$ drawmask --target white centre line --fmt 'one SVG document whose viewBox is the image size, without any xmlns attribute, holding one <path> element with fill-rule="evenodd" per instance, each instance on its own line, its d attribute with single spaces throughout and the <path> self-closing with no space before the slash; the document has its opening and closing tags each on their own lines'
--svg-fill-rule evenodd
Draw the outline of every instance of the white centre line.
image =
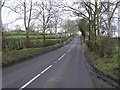
<svg viewBox="0 0 120 90">
<path fill-rule="evenodd" d="M 53 66 L 51 65 L 49 66 L 40 73 L 33 78 L 21 87 L 20 88 L 19 90 L 21 90 L 27 86 L 40 76 L 50 68 Z"/>
<path fill-rule="evenodd" d="M 71 49 L 70 49 L 66 52 L 68 53 Z"/>
<path fill-rule="evenodd" d="M 74 47 L 77 41 L 77 38 L 73 46 Z"/>
<path fill-rule="evenodd" d="M 62 55 L 58 60 L 61 60 L 66 54 L 66 53 Z"/>
<path fill-rule="evenodd" d="M 48 69 L 52 67 L 52 65 L 48 66 L 47 68 L 40 73 L 42 74 L 48 70 Z"/>
<path fill-rule="evenodd" d="M 70 48 L 66 53 L 61 56 L 58 60 L 60 60 L 72 49 L 75 45 L 77 41 L 77 38 L 76 41 L 74 43 L 73 47 Z"/>
</svg>

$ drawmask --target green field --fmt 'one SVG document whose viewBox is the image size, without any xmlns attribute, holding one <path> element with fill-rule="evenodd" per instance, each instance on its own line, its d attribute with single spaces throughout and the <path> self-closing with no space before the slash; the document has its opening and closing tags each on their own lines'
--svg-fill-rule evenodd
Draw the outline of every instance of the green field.
<svg viewBox="0 0 120 90">
<path fill-rule="evenodd" d="M 26 32 L 24 31 L 10 31 L 8 32 L 4 32 L 4 34 L 9 34 L 13 35 L 17 34 L 21 35 L 22 34 L 26 34 Z M 29 32 L 29 34 L 37 34 L 37 32 Z"/>
<path fill-rule="evenodd" d="M 27 37 L 24 35 L 12 35 L 10 36 L 5 36 L 2 38 L 11 39 L 21 39 L 22 38 L 23 39 Z M 62 38 L 63 37 L 64 39 L 64 36 L 60 36 L 50 35 L 46 35 L 46 39 L 55 39 Z M 42 39 L 44 37 L 41 35 L 29 35 L 29 38 L 38 39 Z"/>
<path fill-rule="evenodd" d="M 6 36 L 3 38 L 10 38 L 13 39 L 11 38 L 15 39 L 14 38 L 18 39 L 22 38 L 26 38 L 26 36 L 24 35 L 17 35 L 15 36 Z M 30 38 L 42 38 L 42 35 L 37 36 L 39 35 L 30 35 Z"/>
</svg>

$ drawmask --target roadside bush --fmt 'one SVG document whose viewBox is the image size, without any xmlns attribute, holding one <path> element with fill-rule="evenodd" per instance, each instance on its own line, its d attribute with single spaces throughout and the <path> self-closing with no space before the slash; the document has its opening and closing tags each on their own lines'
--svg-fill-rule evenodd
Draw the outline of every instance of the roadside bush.
<svg viewBox="0 0 120 90">
<path fill-rule="evenodd" d="M 33 40 L 26 41 L 26 39 L 3 39 L 2 42 L 2 49 L 5 50 L 20 50 L 24 48 L 29 48 L 36 47 L 41 47 L 42 46 L 41 42 L 42 43 L 40 40 L 32 41 Z M 29 44 L 29 47 L 28 46 Z"/>
<path fill-rule="evenodd" d="M 100 55 L 100 56 L 110 58 L 114 52 L 115 49 L 114 45 L 115 47 L 114 43 L 115 44 L 113 41 L 113 39 L 109 37 L 103 37 L 98 41 L 100 42 L 94 42 L 90 41 L 92 42 L 86 41 L 87 46 L 89 47 L 91 51 L 94 51 Z"/>
<path fill-rule="evenodd" d="M 43 41 L 39 39 L 31 39 L 28 41 L 25 39 L 3 39 L 2 42 L 2 48 L 3 52 L 5 49 L 6 51 L 9 50 L 20 50 L 26 48 L 32 48 L 43 47 Z M 59 38 L 58 40 L 56 39 L 54 40 L 46 40 L 45 48 L 47 46 L 54 45 L 61 42 L 61 41 Z"/>
<path fill-rule="evenodd" d="M 61 42 L 59 41 L 61 40 L 46 40 L 45 45 L 45 47 L 52 45 L 54 45 Z"/>
<path fill-rule="evenodd" d="M 101 37 L 100 44 L 99 52 L 101 56 L 106 56 L 104 57 L 110 58 L 114 52 L 115 48 L 114 45 L 115 47 L 114 43 L 115 44 L 112 38 L 108 37 L 103 37 L 102 39 Z"/>
<path fill-rule="evenodd" d="M 97 47 L 97 43 L 90 41 L 86 41 L 87 45 L 90 49 L 92 51 L 96 51 Z"/>
<path fill-rule="evenodd" d="M 12 49 L 17 50 L 24 48 L 25 46 L 24 44 L 23 46 L 24 40 L 22 39 L 3 39 L 2 42 L 2 49 L 5 50 L 14 50 Z"/>
</svg>

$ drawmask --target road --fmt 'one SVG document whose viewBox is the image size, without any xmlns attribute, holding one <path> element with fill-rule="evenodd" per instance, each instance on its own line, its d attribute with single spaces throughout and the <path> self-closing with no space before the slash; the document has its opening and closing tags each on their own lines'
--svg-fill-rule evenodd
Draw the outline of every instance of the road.
<svg viewBox="0 0 120 90">
<path fill-rule="evenodd" d="M 42 55 L 40 55 L 25 61 L 8 67 L 3 69 L 3 88 L 19 88 L 19 90 L 21 90 L 24 88 L 97 88 L 108 88 L 113 86 L 110 86 L 110 85 L 98 78 L 96 76 L 89 72 L 88 68 L 86 66 L 84 54 L 84 52 L 80 43 L 80 38 L 77 36 L 67 45 L 55 50 Z"/>
</svg>

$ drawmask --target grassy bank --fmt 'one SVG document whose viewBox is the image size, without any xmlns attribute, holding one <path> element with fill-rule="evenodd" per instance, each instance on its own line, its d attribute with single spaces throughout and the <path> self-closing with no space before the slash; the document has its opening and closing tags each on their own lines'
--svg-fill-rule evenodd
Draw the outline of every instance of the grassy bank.
<svg viewBox="0 0 120 90">
<path fill-rule="evenodd" d="M 102 57 L 101 57 L 96 53 L 90 50 L 87 46 L 87 45 L 84 44 L 83 46 L 84 46 L 86 58 L 88 62 L 95 70 L 104 75 L 116 81 L 119 80 L 120 80 L 120 75 L 119 77 L 120 73 L 119 75 L 120 71 L 120 59 L 119 61 L 120 55 L 119 56 L 118 52 L 114 53 L 110 58 Z"/>
<path fill-rule="evenodd" d="M 68 39 L 63 43 L 60 43 L 58 44 L 45 47 L 39 48 L 26 48 L 19 50 L 5 51 L 2 52 L 2 64 L 3 68 L 5 66 L 7 66 L 11 64 L 25 60 L 27 58 L 28 58 L 38 55 L 51 51 L 56 49 L 68 43 L 72 40 L 73 37 L 72 37 Z"/>
<path fill-rule="evenodd" d="M 5 66 L 16 62 L 21 61 L 24 59 L 29 58 L 33 56 L 34 56 L 45 53 L 46 52 L 53 50 L 60 47 L 62 45 L 52 45 L 54 46 L 50 46 L 42 48 L 28 48 L 20 50 L 16 50 L 4 52 L 2 54 L 2 65 Z"/>
</svg>

